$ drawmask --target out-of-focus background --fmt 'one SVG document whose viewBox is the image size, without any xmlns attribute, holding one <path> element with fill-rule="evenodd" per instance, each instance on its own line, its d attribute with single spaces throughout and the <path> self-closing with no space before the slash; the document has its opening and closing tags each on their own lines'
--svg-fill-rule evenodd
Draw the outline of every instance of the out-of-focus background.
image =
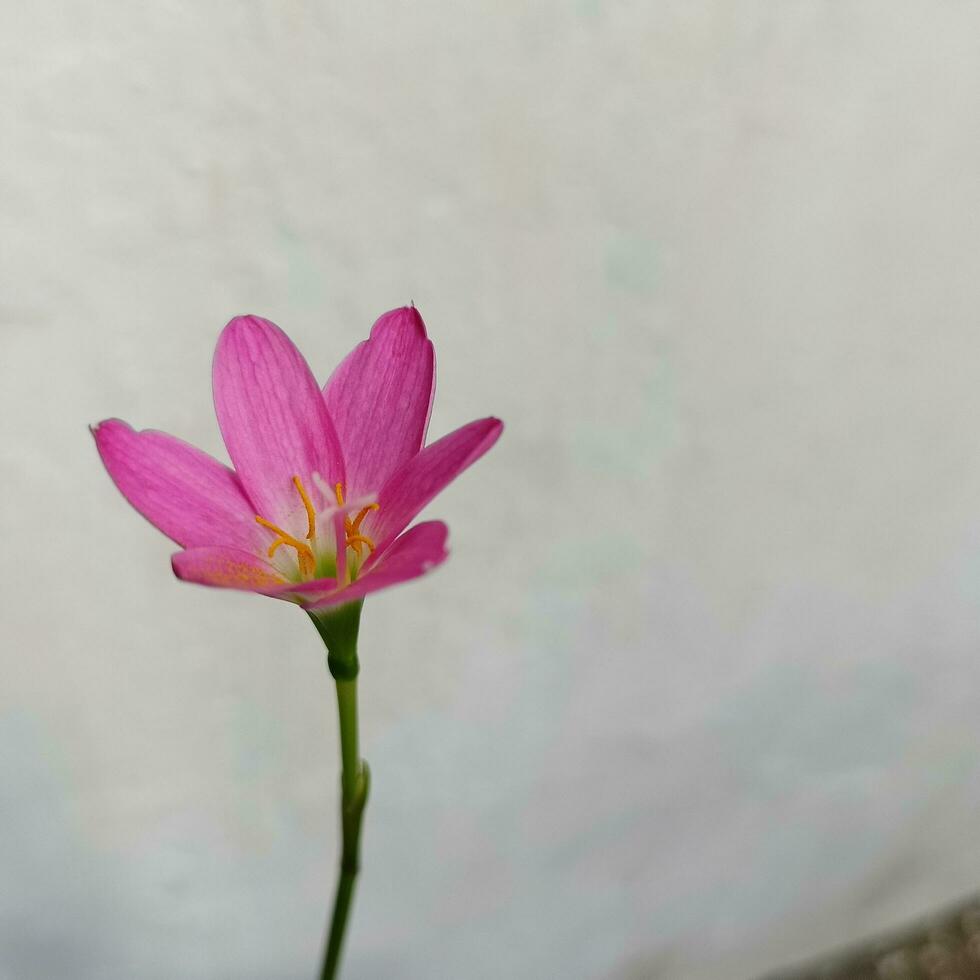
<svg viewBox="0 0 980 980">
<path fill-rule="evenodd" d="M 492 412 L 508 423 L 501 443 L 426 511 L 451 525 L 453 558 L 434 576 L 368 599 L 361 638 L 363 749 L 375 774 L 346 977 L 729 980 L 770 970 L 895 925 L 980 887 L 980 58 L 980 7 L 972 3 L 574 0 L 346 4 L 293 0 L 139 3 L 2 1 L 0 5 L 0 612 L 0 977 L 11 980 L 309 978 L 314 971 L 336 870 L 338 757 L 333 696 L 317 635 L 290 605 L 182 585 L 170 575 L 171 544 L 127 507 L 103 471 L 85 425 L 111 415 L 172 432 L 224 458 L 210 402 L 210 357 L 220 326 L 242 311 L 270 316 L 294 337 L 322 379 L 383 310 L 415 300 L 437 346 L 439 381 L 431 435 Z"/>
</svg>

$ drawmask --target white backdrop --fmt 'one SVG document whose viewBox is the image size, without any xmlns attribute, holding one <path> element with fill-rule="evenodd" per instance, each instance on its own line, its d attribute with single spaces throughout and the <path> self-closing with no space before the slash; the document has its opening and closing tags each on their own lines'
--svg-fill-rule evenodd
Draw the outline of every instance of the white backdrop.
<svg viewBox="0 0 980 980">
<path fill-rule="evenodd" d="M 4 559 L 0 567 L 0 975 L 6 980 L 263 980 L 312 976 L 335 876 L 338 758 L 333 697 L 317 636 L 298 610 L 269 600 L 190 587 L 171 578 L 168 542 L 129 509 L 103 472 L 85 425 L 111 415 L 172 432 L 223 456 L 210 401 L 210 355 L 227 318 L 250 311 L 280 322 L 323 378 L 383 310 L 415 299 L 436 343 L 439 377 L 432 436 L 491 412 L 508 423 L 500 444 L 425 512 L 450 522 L 453 558 L 431 578 L 368 599 L 362 632 L 363 747 L 375 777 L 345 977 L 733 980 L 888 926 L 980 886 L 980 337 L 980 60 L 980 5 L 949 0 L 725 0 L 420 3 L 0 1 L 0 518 Z"/>
</svg>

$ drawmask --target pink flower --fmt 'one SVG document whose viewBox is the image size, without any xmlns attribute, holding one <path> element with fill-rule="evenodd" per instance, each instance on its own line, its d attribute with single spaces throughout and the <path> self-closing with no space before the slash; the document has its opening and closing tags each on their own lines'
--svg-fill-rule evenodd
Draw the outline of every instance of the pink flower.
<svg viewBox="0 0 980 980">
<path fill-rule="evenodd" d="M 425 447 L 425 439 L 434 390 L 434 353 L 421 317 L 413 306 L 388 312 L 375 323 L 370 336 L 346 357 L 321 391 L 302 354 L 275 324 L 255 316 L 236 317 L 222 330 L 213 361 L 213 394 L 218 422 L 234 470 L 177 438 L 155 430 L 136 431 L 118 419 L 106 420 L 92 429 L 104 465 L 120 491 L 139 512 L 183 549 L 173 555 L 172 566 L 178 578 L 206 585 L 252 591 L 296 602 L 309 609 L 322 609 L 363 598 L 368 593 L 418 577 L 445 561 L 448 528 L 438 520 L 407 526 L 434 496 L 493 445 L 503 428 L 498 418 L 478 419 Z"/>
</svg>

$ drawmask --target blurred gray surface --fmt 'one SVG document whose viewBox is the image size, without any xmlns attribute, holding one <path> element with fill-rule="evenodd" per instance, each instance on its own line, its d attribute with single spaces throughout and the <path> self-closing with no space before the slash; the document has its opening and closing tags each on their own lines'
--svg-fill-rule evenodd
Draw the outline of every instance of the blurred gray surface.
<svg viewBox="0 0 980 980">
<path fill-rule="evenodd" d="M 0 531 L 0 976 L 7 980 L 309 978 L 318 953 L 335 868 L 337 759 L 334 706 L 316 634 L 288 605 L 181 585 L 170 576 L 170 544 L 126 507 L 102 471 L 85 425 L 113 414 L 222 453 L 210 401 L 210 357 L 218 329 L 234 313 L 259 312 L 287 328 L 322 378 L 383 310 L 415 299 L 437 346 L 439 380 L 432 436 L 489 412 L 508 423 L 500 445 L 426 512 L 451 525 L 451 563 L 429 579 L 368 600 L 362 634 L 363 748 L 375 774 L 346 977 L 733 980 L 836 947 L 974 890 L 980 881 L 980 444 L 980 278 L 980 5 L 961 2 L 613 2 L 606 0 L 349 5 L 304 2 L 0 3 Z"/>
<path fill-rule="evenodd" d="M 817 961 L 797 969 L 780 970 L 767 976 L 764 980 L 978 980 L 980 976 L 980 900 L 975 896 L 970 899 L 931 913 L 913 925 L 867 941 L 854 948 L 824 957 Z"/>
</svg>

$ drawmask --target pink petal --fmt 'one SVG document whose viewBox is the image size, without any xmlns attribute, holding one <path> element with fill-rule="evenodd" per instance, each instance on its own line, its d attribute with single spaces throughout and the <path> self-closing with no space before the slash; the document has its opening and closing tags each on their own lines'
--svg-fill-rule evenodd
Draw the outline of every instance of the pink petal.
<svg viewBox="0 0 980 980">
<path fill-rule="evenodd" d="M 388 545 L 431 500 L 465 469 L 478 459 L 496 442 L 503 428 L 501 420 L 492 417 L 474 421 L 447 435 L 424 449 L 400 467 L 383 486 L 378 496 L 379 509 L 368 515 L 363 524 L 367 534 L 373 537 L 377 546 L 375 553 L 379 559 Z"/>
<path fill-rule="evenodd" d="M 421 317 L 415 307 L 405 307 L 385 313 L 373 326 L 369 339 L 359 344 L 336 369 L 324 389 L 327 406 L 343 448 L 347 472 L 347 493 L 352 496 L 377 491 L 399 465 L 417 453 L 424 443 L 434 391 L 434 351 Z"/>
<path fill-rule="evenodd" d="M 92 428 L 97 447 L 109 475 L 130 504 L 167 536 L 185 548 L 219 543 L 251 550 L 260 539 L 252 506 L 234 472 L 202 451 L 168 434 L 153 430 L 136 431 L 120 419 L 109 419 Z"/>
<path fill-rule="evenodd" d="M 310 602 L 308 608 L 324 608 L 359 599 L 370 593 L 419 577 L 442 563 L 448 556 L 446 544 L 449 529 L 442 521 L 431 521 L 417 525 L 399 537 L 373 567 L 349 586 L 338 590 L 321 599 Z"/>
<path fill-rule="evenodd" d="M 332 578 L 323 578 L 304 582 L 292 583 L 277 591 L 276 596 L 282 598 L 294 598 L 305 607 L 321 599 L 325 594 L 334 592 L 337 588 L 337 580 Z"/>
<path fill-rule="evenodd" d="M 283 591 L 288 584 L 272 565 L 254 554 L 236 548 L 220 547 L 198 547 L 176 553 L 171 557 L 174 574 L 182 580 L 215 587 L 257 592 L 273 595 Z"/>
<path fill-rule="evenodd" d="M 257 514 L 277 524 L 296 531 L 305 526 L 306 516 L 292 477 L 298 475 L 317 509 L 325 503 L 314 483 L 312 474 L 317 471 L 330 487 L 344 480 L 343 460 L 337 436 L 318 385 L 303 356 L 285 334 L 275 324 L 254 315 L 235 318 L 224 328 L 218 342 L 213 365 L 213 384 L 216 413 L 227 450 Z"/>
</svg>

